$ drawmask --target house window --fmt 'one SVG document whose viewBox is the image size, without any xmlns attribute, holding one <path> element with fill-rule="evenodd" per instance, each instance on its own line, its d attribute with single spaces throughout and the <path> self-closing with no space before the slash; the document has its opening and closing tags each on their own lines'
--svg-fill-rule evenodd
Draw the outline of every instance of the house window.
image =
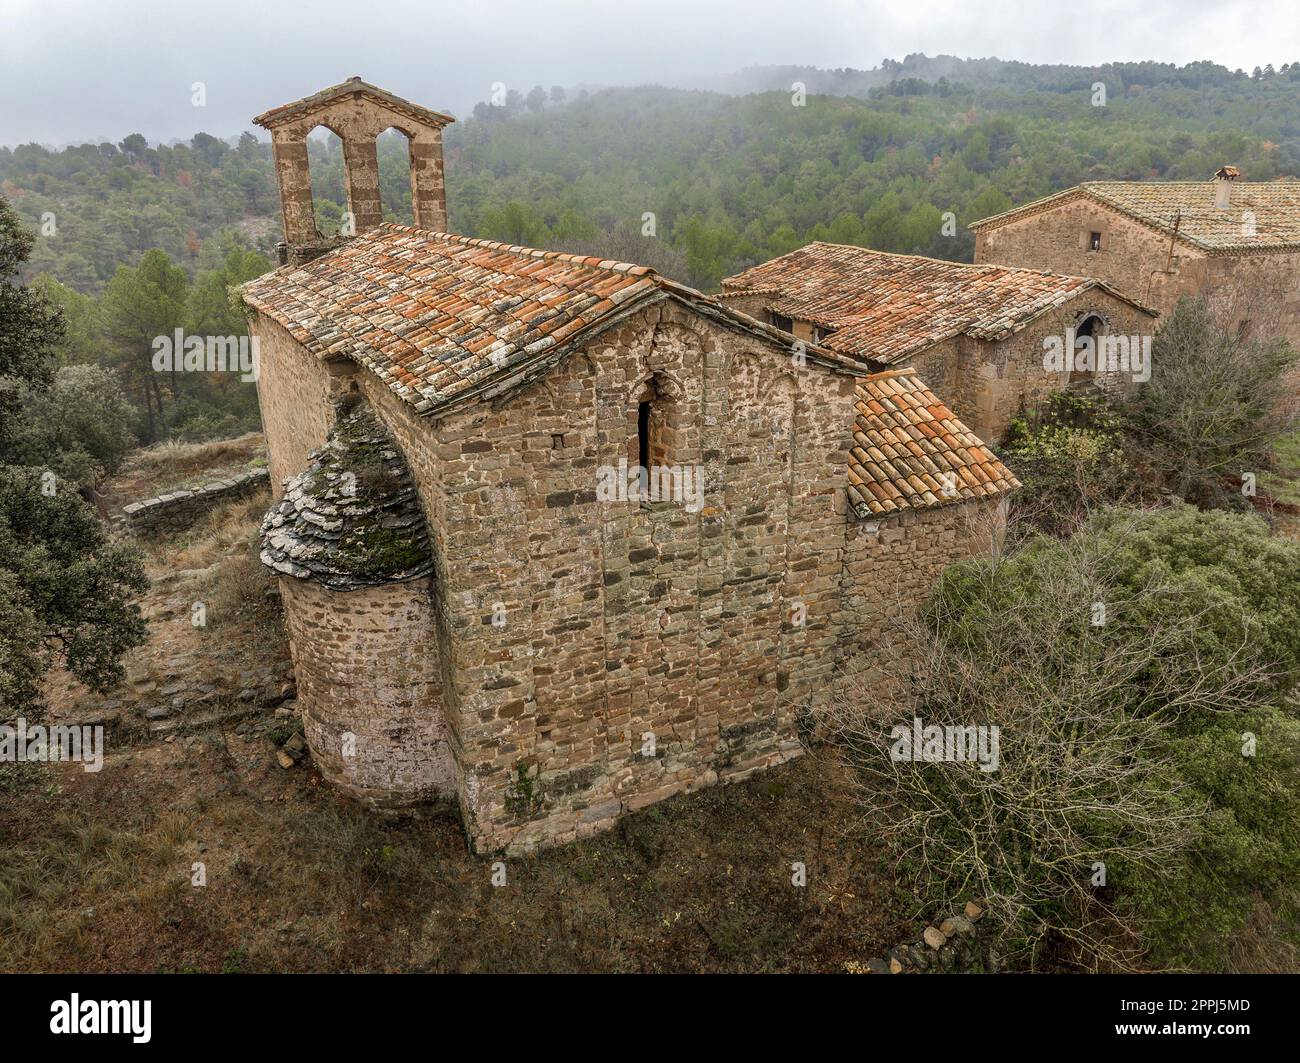
<svg viewBox="0 0 1300 1063">
<path fill-rule="evenodd" d="M 1095 231 L 1089 232 L 1088 247 L 1090 251 L 1100 251 L 1102 243 L 1102 233 Z"/>
<path fill-rule="evenodd" d="M 552 450 L 558 450 L 563 449 L 565 445 L 565 436 L 559 433 L 555 433 L 551 435 L 552 441 Z"/>
<path fill-rule="evenodd" d="M 773 326 L 788 333 L 793 333 L 793 323 L 791 318 L 770 312 L 770 321 Z"/>
</svg>

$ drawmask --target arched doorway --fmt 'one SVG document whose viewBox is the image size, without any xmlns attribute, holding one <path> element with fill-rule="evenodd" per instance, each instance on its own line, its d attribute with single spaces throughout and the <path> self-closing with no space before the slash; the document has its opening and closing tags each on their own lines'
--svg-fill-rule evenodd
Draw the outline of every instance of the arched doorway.
<svg viewBox="0 0 1300 1063">
<path fill-rule="evenodd" d="M 1092 380 L 1099 367 L 1099 342 L 1105 328 L 1101 319 L 1097 314 L 1088 314 L 1074 327 L 1074 340 L 1069 379 L 1071 383 Z"/>
</svg>

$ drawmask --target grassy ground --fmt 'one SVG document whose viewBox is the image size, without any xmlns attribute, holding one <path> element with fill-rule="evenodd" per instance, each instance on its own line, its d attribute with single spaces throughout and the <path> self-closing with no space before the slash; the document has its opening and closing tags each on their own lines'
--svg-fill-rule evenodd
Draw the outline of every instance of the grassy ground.
<svg viewBox="0 0 1300 1063">
<path fill-rule="evenodd" d="M 1274 447 L 1274 468 L 1261 477 L 1261 486 L 1278 501 L 1300 505 L 1300 428 L 1281 439 Z"/>
<path fill-rule="evenodd" d="M 306 769 L 281 770 L 263 736 L 212 733 L 118 752 L 97 775 L 72 766 L 28 767 L 0 787 L 0 971 L 835 971 L 882 951 L 909 931 L 895 910 L 890 876 L 833 826 L 847 821 L 835 757 L 824 750 L 747 783 L 674 799 L 627 818 L 617 830 L 580 844 L 506 862 L 506 885 L 492 886 L 492 860 L 469 855 L 456 822 L 440 817 L 385 819 L 336 796 Z M 790 864 L 807 865 L 807 886 L 792 886 Z M 195 863 L 205 864 L 206 886 L 192 885 Z"/>
<path fill-rule="evenodd" d="M 189 489 L 217 479 L 240 474 L 266 465 L 265 441 L 261 433 L 249 433 L 240 437 L 199 443 L 168 442 L 133 452 L 115 476 L 100 491 L 112 512 L 120 511 L 122 506 L 172 490 Z"/>
<path fill-rule="evenodd" d="M 153 584 L 139 604 L 149 627 L 149 641 L 125 656 L 126 682 L 106 696 L 93 696 L 60 667 L 51 671 L 44 687 L 52 721 L 71 722 L 88 719 L 110 723 L 130 719 L 132 713 L 184 687 L 186 698 L 194 698 L 197 688 L 209 688 L 213 699 L 229 695 L 289 669 L 288 648 L 276 598 L 267 596 L 275 586 L 257 559 L 254 539 L 269 498 L 262 494 L 217 508 L 182 534 L 143 544 L 146 570 Z M 192 624 L 193 606 L 201 601 L 207 610 L 205 628 Z"/>
</svg>

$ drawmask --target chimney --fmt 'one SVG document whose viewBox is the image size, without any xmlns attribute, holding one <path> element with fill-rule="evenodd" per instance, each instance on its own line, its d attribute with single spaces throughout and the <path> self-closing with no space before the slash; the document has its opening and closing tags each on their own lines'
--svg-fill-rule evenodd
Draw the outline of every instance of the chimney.
<svg viewBox="0 0 1300 1063">
<path fill-rule="evenodd" d="M 272 109 L 252 119 L 255 124 L 271 132 L 275 168 L 281 196 L 285 240 L 280 247 L 281 263 L 301 264 L 331 249 L 337 241 L 325 239 L 316 228 L 306 138 L 320 125 L 340 136 L 343 146 L 347 207 L 351 223 L 343 237 L 360 234 L 382 223 L 376 138 L 390 127 L 405 135 L 409 143 L 410 177 L 415 227 L 440 232 L 448 229 L 443 168 L 442 130 L 454 117 L 418 106 L 355 77 L 304 99 Z"/>
<path fill-rule="evenodd" d="M 1241 176 L 1239 169 L 1234 166 L 1224 166 L 1217 170 L 1214 176 L 1215 182 L 1215 208 L 1220 209 L 1227 209 L 1230 204 L 1232 182 Z"/>
</svg>

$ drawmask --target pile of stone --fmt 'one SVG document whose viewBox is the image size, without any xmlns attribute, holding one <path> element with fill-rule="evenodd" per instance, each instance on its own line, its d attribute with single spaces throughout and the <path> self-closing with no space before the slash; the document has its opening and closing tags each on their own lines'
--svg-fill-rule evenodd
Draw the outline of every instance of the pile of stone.
<svg viewBox="0 0 1300 1063">
<path fill-rule="evenodd" d="M 129 504 L 123 508 L 124 521 L 128 530 L 137 537 L 156 536 L 183 531 L 193 525 L 197 519 L 220 504 L 246 497 L 269 486 L 269 472 L 263 468 L 231 478 L 215 480 L 194 489 L 176 491 Z"/>
<path fill-rule="evenodd" d="M 302 733 L 295 731 L 283 744 L 276 753 L 277 760 L 281 768 L 286 769 L 292 768 L 304 758 L 307 750 L 306 742 Z"/>
<path fill-rule="evenodd" d="M 873 958 L 864 963 L 850 962 L 844 966 L 849 973 L 923 973 L 927 972 L 972 973 L 978 972 L 997 973 L 1003 965 L 987 934 L 981 934 L 978 924 L 985 913 L 981 905 L 968 901 L 963 912 L 926 927 L 919 938 L 898 945 L 884 957 Z"/>
<path fill-rule="evenodd" d="M 404 458 L 368 407 L 360 404 L 342 412 L 325 446 L 311 453 L 308 467 L 299 475 L 285 481 L 285 495 L 268 513 L 262 525 L 261 561 L 279 575 L 314 580 L 335 591 L 407 581 L 431 573 L 433 562 L 428 531 L 415 486 Z"/>
</svg>

